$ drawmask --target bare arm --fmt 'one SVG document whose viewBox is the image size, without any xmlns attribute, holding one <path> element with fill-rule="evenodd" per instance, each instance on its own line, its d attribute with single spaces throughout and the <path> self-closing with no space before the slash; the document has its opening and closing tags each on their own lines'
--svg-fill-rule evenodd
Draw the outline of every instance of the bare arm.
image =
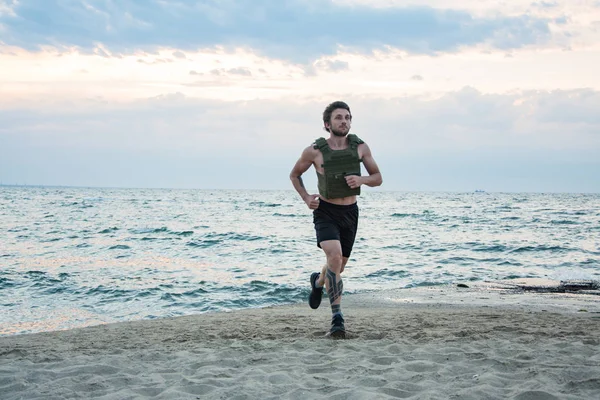
<svg viewBox="0 0 600 400">
<path fill-rule="evenodd" d="M 382 176 L 380 172 L 379 168 L 376 162 L 373 157 L 370 149 L 366 143 L 364 143 L 362 159 L 363 159 L 363 163 L 369 175 L 367 176 L 350 176 L 346 177 L 348 185 L 352 188 L 356 188 L 363 184 L 372 187 L 380 186 L 382 183 Z"/>
<path fill-rule="evenodd" d="M 301 176 L 305 172 L 312 166 L 316 155 L 316 151 L 311 145 L 305 149 L 293 168 L 290 174 L 290 179 L 295 189 L 310 209 L 316 209 L 318 206 L 318 195 L 312 195 L 308 193 L 305 187 Z"/>
</svg>

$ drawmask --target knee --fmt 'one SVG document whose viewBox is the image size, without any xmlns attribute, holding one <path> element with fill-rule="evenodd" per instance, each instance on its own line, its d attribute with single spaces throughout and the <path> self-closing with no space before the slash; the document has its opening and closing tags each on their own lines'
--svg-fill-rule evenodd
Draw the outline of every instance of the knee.
<svg viewBox="0 0 600 400">
<path fill-rule="evenodd" d="M 329 269 L 336 273 L 340 273 L 343 267 L 343 258 L 341 253 L 334 253 L 327 256 Z"/>
<path fill-rule="evenodd" d="M 340 271 L 340 273 L 344 271 L 346 265 L 348 260 L 349 259 L 344 257 L 343 260 Z"/>
</svg>

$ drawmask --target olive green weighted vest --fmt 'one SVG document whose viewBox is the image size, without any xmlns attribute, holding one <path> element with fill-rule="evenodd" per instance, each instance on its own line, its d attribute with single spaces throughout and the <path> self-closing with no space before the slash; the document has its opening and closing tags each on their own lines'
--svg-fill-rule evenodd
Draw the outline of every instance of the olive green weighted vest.
<svg viewBox="0 0 600 400">
<path fill-rule="evenodd" d="M 340 150 L 332 150 L 329 146 L 325 138 L 321 137 L 315 141 L 314 148 L 320 150 L 323 156 L 323 163 L 324 175 L 317 172 L 318 180 L 318 187 L 320 195 L 328 199 L 340 198 L 357 195 L 360 195 L 360 187 L 353 189 L 349 187 L 344 176 L 351 175 L 361 176 L 361 160 L 358 154 L 358 145 L 364 142 L 354 134 L 348 134 L 348 148 Z"/>
</svg>

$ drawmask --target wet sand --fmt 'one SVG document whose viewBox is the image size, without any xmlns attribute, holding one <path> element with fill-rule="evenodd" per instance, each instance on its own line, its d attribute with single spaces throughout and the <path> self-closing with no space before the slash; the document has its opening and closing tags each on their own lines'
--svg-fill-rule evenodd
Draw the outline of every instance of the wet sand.
<svg viewBox="0 0 600 400">
<path fill-rule="evenodd" d="M 105 325 L 63 331 L 0 337 L 0 399 L 53 399 L 76 398 L 125 399 L 307 399 L 385 399 L 402 398 L 425 399 L 600 399 L 600 291 L 594 288 L 560 291 L 560 282 L 529 280 L 472 284 L 398 290 L 345 296 L 343 306 L 348 334 L 344 341 L 325 337 L 331 314 L 325 298 L 319 310 L 311 310 L 306 304 Z"/>
</svg>

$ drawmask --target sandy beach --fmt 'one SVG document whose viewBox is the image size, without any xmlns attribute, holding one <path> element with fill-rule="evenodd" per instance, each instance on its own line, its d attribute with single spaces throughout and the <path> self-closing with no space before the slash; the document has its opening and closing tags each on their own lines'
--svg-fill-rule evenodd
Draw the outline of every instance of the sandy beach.
<svg viewBox="0 0 600 400">
<path fill-rule="evenodd" d="M 308 399 L 386 399 L 401 398 L 424 399 L 600 399 L 600 298 L 598 290 L 584 290 L 573 293 L 522 291 L 512 283 L 496 282 L 410 289 L 345 296 L 344 311 L 348 336 L 346 340 L 334 340 L 324 336 L 329 324 L 330 311 L 325 298 L 321 309 L 313 311 L 306 304 L 104 325 L 66 331 L 0 337 L 0 399 L 55 399 L 78 398 L 121 399 Z M 538 287 L 555 287 L 557 282 L 533 282 Z"/>
</svg>

